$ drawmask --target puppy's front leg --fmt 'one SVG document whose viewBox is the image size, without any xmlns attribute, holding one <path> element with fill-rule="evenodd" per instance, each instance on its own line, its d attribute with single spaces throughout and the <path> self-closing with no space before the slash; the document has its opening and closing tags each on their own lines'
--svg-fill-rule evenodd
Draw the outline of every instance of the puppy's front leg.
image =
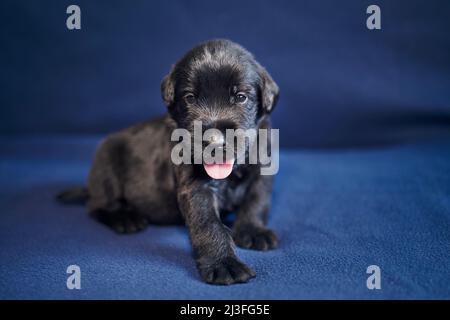
<svg viewBox="0 0 450 320">
<path fill-rule="evenodd" d="M 228 228 L 222 224 L 219 218 L 217 204 L 214 193 L 205 185 L 194 182 L 194 185 L 180 187 L 178 194 L 178 200 L 180 208 L 185 218 L 194 252 L 199 272 L 203 280 L 208 283 L 215 284 L 229 285 L 229 284 L 246 282 L 255 275 L 254 271 L 238 260 L 233 249 L 233 241 Z"/>
<path fill-rule="evenodd" d="M 272 183 L 272 176 L 267 176 L 259 175 L 256 179 L 250 186 L 245 199 L 238 209 L 235 223 L 233 229 L 233 237 L 236 244 L 240 247 L 248 249 L 261 250 L 275 249 L 278 245 L 278 239 L 274 232 L 266 227 L 268 213 L 270 206 Z"/>
</svg>

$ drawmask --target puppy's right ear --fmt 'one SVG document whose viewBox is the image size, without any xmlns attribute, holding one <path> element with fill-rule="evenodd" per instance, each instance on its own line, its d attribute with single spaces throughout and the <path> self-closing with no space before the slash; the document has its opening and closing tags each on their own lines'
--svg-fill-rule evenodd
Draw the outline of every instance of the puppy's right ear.
<svg viewBox="0 0 450 320">
<path fill-rule="evenodd" d="M 261 100 L 262 108 L 266 114 L 271 113 L 274 108 L 278 100 L 279 94 L 279 88 L 275 81 L 272 78 L 265 68 L 258 64 L 260 77 L 261 77 Z"/>
<path fill-rule="evenodd" d="M 173 78 L 173 66 L 172 68 L 168 75 L 166 75 L 163 79 L 161 83 L 161 94 L 164 101 L 167 107 L 168 107 L 174 102 L 175 90 L 175 86 Z"/>
</svg>

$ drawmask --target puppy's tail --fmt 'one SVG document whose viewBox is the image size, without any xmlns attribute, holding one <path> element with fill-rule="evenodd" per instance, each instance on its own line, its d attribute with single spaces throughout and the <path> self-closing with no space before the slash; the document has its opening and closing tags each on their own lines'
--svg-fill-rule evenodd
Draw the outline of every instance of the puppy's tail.
<svg viewBox="0 0 450 320">
<path fill-rule="evenodd" d="M 86 187 L 72 187 L 61 192 L 56 196 L 57 200 L 65 204 L 79 204 L 81 205 L 86 203 L 89 198 L 89 194 L 88 191 Z"/>
</svg>

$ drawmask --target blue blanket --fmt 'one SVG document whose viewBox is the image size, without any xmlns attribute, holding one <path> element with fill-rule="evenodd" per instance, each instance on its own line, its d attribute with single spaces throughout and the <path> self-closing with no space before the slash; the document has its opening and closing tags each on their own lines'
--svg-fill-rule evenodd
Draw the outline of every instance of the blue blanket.
<svg viewBox="0 0 450 320">
<path fill-rule="evenodd" d="M 59 205 L 53 196 L 65 187 L 84 183 L 98 138 L 94 136 L 1 139 L 0 162 L 0 195 L 1 207 L 0 230 L 0 299 L 94 299 L 113 299 L 270 299 L 331 298 L 354 299 L 407 298 L 450 298 L 450 144 L 448 140 L 367 149 L 282 151 L 280 173 L 276 177 L 271 215 L 269 224 L 278 234 L 281 240 L 279 249 L 265 253 L 238 249 L 238 256 L 257 271 L 257 277 L 247 284 L 224 287 L 204 284 L 197 274 L 186 230 L 182 227 L 165 227 L 151 226 L 142 233 L 131 235 L 118 235 L 91 219 L 83 207 Z M 77 264 L 81 271 L 81 290 L 70 290 L 66 288 L 67 266 Z M 378 265 L 381 271 L 381 289 L 369 290 L 366 285 L 368 265 Z"/>
</svg>

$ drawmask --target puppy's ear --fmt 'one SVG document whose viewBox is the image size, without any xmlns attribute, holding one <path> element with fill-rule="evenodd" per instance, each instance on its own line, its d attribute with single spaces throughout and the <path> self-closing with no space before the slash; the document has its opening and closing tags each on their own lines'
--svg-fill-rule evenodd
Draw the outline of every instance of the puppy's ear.
<svg viewBox="0 0 450 320">
<path fill-rule="evenodd" d="M 275 81 L 272 78 L 265 68 L 259 65 L 259 73 L 261 80 L 261 102 L 264 113 L 270 113 L 274 108 L 278 100 L 279 94 L 279 88 Z"/>
<path fill-rule="evenodd" d="M 168 107 L 174 102 L 175 94 L 175 86 L 173 78 L 173 66 L 172 68 L 168 75 L 166 75 L 163 79 L 161 83 L 161 94 L 164 101 L 167 107 Z"/>
</svg>

